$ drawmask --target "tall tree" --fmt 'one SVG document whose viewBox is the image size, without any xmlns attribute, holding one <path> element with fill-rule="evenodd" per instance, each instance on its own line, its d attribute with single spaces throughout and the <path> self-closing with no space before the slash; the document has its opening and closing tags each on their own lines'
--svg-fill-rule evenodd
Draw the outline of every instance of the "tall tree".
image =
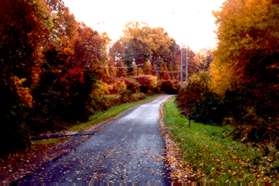
<svg viewBox="0 0 279 186">
<path fill-rule="evenodd" d="M 241 84 L 249 80 L 253 80 L 250 75 L 247 74 L 247 67 L 254 64 L 254 68 L 258 62 L 253 61 L 255 55 L 265 56 L 270 56 L 275 55 L 278 51 L 279 42 L 278 41 L 279 34 L 278 7 L 278 2 L 270 0 L 252 0 L 248 1 L 236 0 L 229 0 L 225 2 L 222 11 L 216 13 L 218 27 L 218 31 L 217 33 L 219 41 L 219 45 L 217 50 L 215 53 L 215 61 L 213 67 L 213 71 L 221 71 L 215 68 L 227 68 L 222 71 L 230 71 L 231 73 L 224 72 L 224 76 L 221 76 L 234 84 Z M 265 62 L 266 70 L 272 70 L 272 64 Z M 219 92 L 223 92 L 232 85 L 227 85 Z M 254 78 L 259 75 L 254 74 Z M 220 86 L 216 83 L 216 87 Z"/>
<path fill-rule="evenodd" d="M 219 41 L 218 47 L 215 53 L 214 61 L 211 66 L 211 74 L 213 82 L 213 87 L 216 92 L 222 95 L 226 95 L 226 101 L 230 103 L 232 99 L 241 100 L 241 112 L 237 111 L 241 117 L 240 123 L 249 124 L 263 131 L 255 133 L 257 137 L 267 131 L 273 131 L 278 137 L 279 131 L 278 112 L 279 88 L 278 84 L 279 80 L 279 62 L 279 6 L 278 1 L 270 0 L 251 0 L 247 1 L 239 0 L 227 0 L 224 4 L 222 10 L 216 13 L 218 28 L 217 34 Z M 238 105 L 232 105 L 234 109 Z M 243 97 L 248 98 L 244 100 L 241 99 Z"/>
<path fill-rule="evenodd" d="M 43 62 L 42 56 L 44 47 L 48 41 L 51 25 L 50 10 L 45 0 L 28 1 L 26 0 L 2 0 L 0 8 L 0 103 L 1 101 L 0 110 L 0 129 L 1 133 L 0 146 L 3 151 L 17 147 L 22 147 L 29 143 L 28 137 L 22 131 L 24 127 L 23 126 L 27 118 L 27 108 L 30 109 L 33 105 L 33 100 L 31 88 L 40 74 L 31 68 L 38 66 Z"/>
</svg>

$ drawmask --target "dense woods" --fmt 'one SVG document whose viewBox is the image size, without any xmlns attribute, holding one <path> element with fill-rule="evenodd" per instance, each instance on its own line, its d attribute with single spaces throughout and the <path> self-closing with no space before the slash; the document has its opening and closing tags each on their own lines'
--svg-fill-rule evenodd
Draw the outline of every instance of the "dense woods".
<svg viewBox="0 0 279 186">
<path fill-rule="evenodd" d="M 236 128 L 233 137 L 247 141 L 262 142 L 264 141 L 276 144 L 278 149 L 279 124 L 278 111 L 279 100 L 278 87 L 279 73 L 278 69 L 279 65 L 278 51 L 279 43 L 279 6 L 278 1 L 266 0 L 252 0 L 248 1 L 236 0 L 228 0 L 224 4 L 221 10 L 215 13 L 217 19 L 218 29 L 217 35 L 219 40 L 218 47 L 214 54 L 214 58 L 208 72 L 203 72 L 193 75 L 190 79 L 181 89 L 177 100 L 184 113 L 189 117 L 199 121 L 223 124 L 233 124 Z"/>
<path fill-rule="evenodd" d="M 42 0 L 34 1 L 23 1 L 15 0 L 13 1 L 3 1 L 1 8 L 1 19 L 0 24 L 1 42 L 1 80 L 0 87 L 1 97 L 1 146 L 4 152 L 11 149 L 27 147 L 30 143 L 29 135 L 34 132 L 41 131 L 56 127 L 55 122 L 65 122 L 75 120 L 85 120 L 92 111 L 88 105 L 92 100 L 90 94 L 98 76 L 103 73 L 97 68 L 105 63 L 107 38 L 93 31 L 89 28 L 75 21 L 74 17 L 64 5 L 62 1 L 46 1 Z"/>
</svg>

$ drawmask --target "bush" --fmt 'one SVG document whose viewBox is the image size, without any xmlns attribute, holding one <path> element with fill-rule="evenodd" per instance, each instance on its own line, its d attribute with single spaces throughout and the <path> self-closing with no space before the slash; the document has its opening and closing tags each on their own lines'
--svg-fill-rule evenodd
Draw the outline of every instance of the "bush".
<svg viewBox="0 0 279 186">
<path fill-rule="evenodd" d="M 122 96 L 120 95 L 123 94 L 125 91 L 126 93 L 126 85 L 124 80 L 122 79 L 117 79 L 115 82 L 110 85 L 102 81 L 97 81 L 92 91 L 91 97 L 92 97 L 91 107 L 92 113 L 105 110 L 109 108 L 114 105 L 120 104 L 122 102 L 121 99 Z"/>
<path fill-rule="evenodd" d="M 195 119 L 197 121 L 207 123 L 215 123 L 222 124 L 224 113 L 222 99 L 216 94 L 210 91 L 208 92 L 206 92 L 203 94 L 201 102 L 198 104 L 194 110 L 193 115 L 193 119 Z"/>
<path fill-rule="evenodd" d="M 189 119 L 193 119 L 201 122 L 210 123 L 221 123 L 223 119 L 222 102 L 220 97 L 216 94 L 211 91 L 209 86 L 210 80 L 209 76 L 206 72 L 201 72 L 191 76 L 188 83 L 184 84 L 180 89 L 177 98 L 177 103 L 183 114 L 187 116 Z"/>
<path fill-rule="evenodd" d="M 145 98 L 145 94 L 140 92 L 141 93 L 133 93 L 129 90 L 128 90 L 122 94 L 121 95 L 121 102 L 124 103 L 136 101 L 141 100 L 141 99 Z"/>
<path fill-rule="evenodd" d="M 247 100 L 251 100 L 252 96 L 248 89 L 243 87 L 244 88 L 238 88 L 227 90 L 224 96 L 224 107 L 226 114 L 227 117 L 232 117 L 236 123 L 243 123 L 244 121 L 244 117 L 246 114 L 246 108 L 249 107 L 249 101 Z"/>
<path fill-rule="evenodd" d="M 130 101 L 137 101 L 145 98 L 146 97 L 144 93 L 135 93 L 130 96 Z"/>
<path fill-rule="evenodd" d="M 264 141 L 271 141 L 275 144 L 279 144 L 279 130 L 278 123 L 276 123 L 276 116 L 278 113 L 277 109 L 275 108 L 278 104 L 276 98 L 278 98 L 275 93 L 271 90 L 267 88 L 265 90 L 261 89 L 260 90 L 260 93 L 255 94 L 255 91 L 259 92 L 259 90 L 254 90 L 247 86 L 238 87 L 232 88 L 226 91 L 224 98 L 224 110 L 227 117 L 233 118 L 232 124 L 236 127 L 236 129 L 233 134 L 234 138 L 236 138 L 248 141 L 257 141 L 255 142 Z"/>
<path fill-rule="evenodd" d="M 156 87 L 157 87 L 157 77 L 152 75 L 140 75 L 142 76 L 137 76 L 136 79 L 140 85 L 140 88 L 141 92 L 146 93 L 150 93 L 154 92 Z"/>
<path fill-rule="evenodd" d="M 102 105 L 103 109 L 104 110 L 105 110 L 115 105 L 117 105 L 121 103 L 121 96 L 118 94 L 111 94 L 109 95 L 104 95 L 102 101 L 103 107 Z"/>
<path fill-rule="evenodd" d="M 121 98 L 120 98 L 122 103 L 125 103 L 130 101 L 130 98 L 133 93 L 131 90 L 127 89 L 127 90 L 123 92 L 120 94 Z"/>
<path fill-rule="evenodd" d="M 178 81 L 174 80 L 161 80 L 158 82 L 159 88 L 160 86 L 160 91 L 161 91 L 168 94 L 177 94 L 178 90 Z"/>
<path fill-rule="evenodd" d="M 189 117 L 191 117 L 193 113 L 194 109 L 202 100 L 202 94 L 208 91 L 209 89 L 208 85 L 209 81 L 209 77 L 208 74 L 204 73 L 203 74 L 199 73 L 201 74 L 193 74 L 190 78 L 188 83 L 186 83 L 182 84 L 177 97 L 177 103 L 180 108 L 181 109 L 183 114 Z"/>
<path fill-rule="evenodd" d="M 127 89 L 133 92 L 134 93 L 136 93 L 140 91 L 140 84 L 134 79 L 128 78 L 126 78 L 124 79 Z"/>
<path fill-rule="evenodd" d="M 124 79 L 116 79 L 116 81 L 110 85 L 109 93 L 110 92 L 112 94 L 120 94 L 126 91 L 127 87 Z"/>
<path fill-rule="evenodd" d="M 92 95 L 97 97 L 100 96 L 105 95 L 110 93 L 110 86 L 106 83 L 102 81 L 97 81 L 93 88 L 92 93 Z"/>
</svg>

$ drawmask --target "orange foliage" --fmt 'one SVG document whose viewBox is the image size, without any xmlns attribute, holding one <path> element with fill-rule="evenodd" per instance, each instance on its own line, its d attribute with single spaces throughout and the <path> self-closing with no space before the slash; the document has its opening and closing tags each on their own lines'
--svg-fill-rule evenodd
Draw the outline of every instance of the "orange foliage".
<svg viewBox="0 0 279 186">
<path fill-rule="evenodd" d="M 24 88 L 23 83 L 27 80 L 23 78 L 21 79 L 16 76 L 12 76 L 14 77 L 11 77 L 11 79 L 13 83 L 14 88 L 21 102 L 26 106 L 30 108 L 32 108 L 32 104 L 33 98 L 32 99 L 31 89 L 27 87 L 25 87 Z"/>
</svg>

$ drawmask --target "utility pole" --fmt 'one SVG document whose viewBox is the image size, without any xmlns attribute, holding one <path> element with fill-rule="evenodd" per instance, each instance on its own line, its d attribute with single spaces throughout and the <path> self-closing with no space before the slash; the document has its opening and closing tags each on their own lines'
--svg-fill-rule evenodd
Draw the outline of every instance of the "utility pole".
<svg viewBox="0 0 279 186">
<path fill-rule="evenodd" d="M 188 52 L 186 47 L 185 52 L 185 74 L 186 78 L 185 76 L 185 81 L 188 81 L 188 54 L 187 56 Z"/>
<path fill-rule="evenodd" d="M 186 81 L 188 81 L 188 75 L 189 77 L 188 68 L 188 51 L 187 51 L 188 49 L 182 45 L 180 51 L 181 52 L 180 59 L 180 80 L 181 82 L 185 80 Z"/>
<path fill-rule="evenodd" d="M 181 45 L 180 52 L 180 80 L 182 83 L 183 79 L 183 45 Z"/>
</svg>

